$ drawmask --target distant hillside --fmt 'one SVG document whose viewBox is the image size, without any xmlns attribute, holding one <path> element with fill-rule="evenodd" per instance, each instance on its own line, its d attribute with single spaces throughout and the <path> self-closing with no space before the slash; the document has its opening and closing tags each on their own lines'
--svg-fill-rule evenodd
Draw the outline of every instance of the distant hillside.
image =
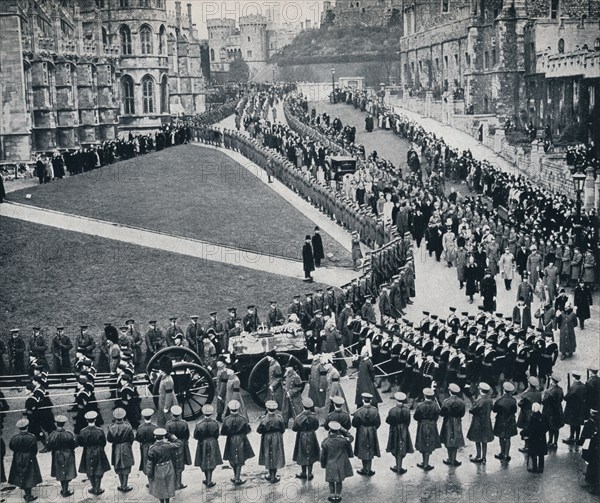
<svg viewBox="0 0 600 503">
<path fill-rule="evenodd" d="M 367 26 L 339 27 L 336 26 L 303 31 L 287 46 L 278 54 L 274 56 L 271 61 L 281 66 L 304 64 L 312 63 L 312 64 L 329 62 L 336 63 L 370 61 L 374 59 L 394 57 L 399 49 L 400 33 L 400 27 L 396 26 L 378 27 Z"/>
</svg>

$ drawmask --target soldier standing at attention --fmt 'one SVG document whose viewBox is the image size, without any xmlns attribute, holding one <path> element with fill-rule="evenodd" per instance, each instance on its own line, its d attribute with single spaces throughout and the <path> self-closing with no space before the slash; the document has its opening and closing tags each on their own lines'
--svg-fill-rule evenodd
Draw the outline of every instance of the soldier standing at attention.
<svg viewBox="0 0 600 503">
<path fill-rule="evenodd" d="M 496 400 L 493 406 L 492 411 L 496 413 L 495 422 L 493 432 L 499 439 L 500 447 L 500 453 L 493 456 L 503 462 L 509 462 L 511 458 L 510 455 L 511 438 L 517 435 L 516 415 L 517 411 L 517 403 L 515 399 L 512 395 L 515 389 L 514 385 L 508 381 L 504 381 L 503 386 L 504 394 Z"/>
<path fill-rule="evenodd" d="M 173 466 L 173 460 L 175 457 L 178 446 L 177 441 L 173 442 L 166 439 L 167 431 L 161 427 L 154 430 L 155 443 L 148 449 L 148 457 L 147 466 L 145 471 L 148 477 L 149 485 L 148 483 L 149 493 L 160 501 L 160 503 L 169 503 L 170 499 L 175 496 L 175 474 Z"/>
<path fill-rule="evenodd" d="M 32 496 L 32 488 L 41 483 L 42 479 L 37 459 L 37 441 L 34 435 L 27 432 L 29 421 L 26 419 L 20 419 L 16 424 L 19 431 L 11 440 L 8 447 L 14 452 L 9 475 L 8 482 L 24 490 L 24 497 L 25 501 L 30 502 L 36 500 L 37 496 Z"/>
<path fill-rule="evenodd" d="M 134 439 L 134 433 L 130 424 L 125 421 L 126 414 L 125 410 L 121 408 L 117 408 L 113 412 L 114 423 L 109 426 L 107 439 L 112 445 L 112 464 L 119 478 L 120 484 L 116 489 L 124 493 L 130 492 L 133 488 L 127 485 L 131 467 L 135 464 L 133 454 L 132 446 Z"/>
<path fill-rule="evenodd" d="M 216 484 L 212 479 L 213 472 L 216 467 L 223 464 L 218 441 L 219 433 L 219 425 L 217 421 L 211 417 L 215 410 L 212 405 L 207 404 L 202 407 L 203 416 L 194 428 L 194 438 L 198 441 L 194 465 L 201 468 L 206 477 L 203 483 L 208 488 L 214 487 Z"/>
<path fill-rule="evenodd" d="M 479 384 L 480 395 L 475 401 L 469 412 L 472 416 L 471 424 L 467 434 L 467 438 L 476 443 L 476 456 L 470 458 L 472 462 L 486 464 L 487 450 L 487 444 L 494 439 L 493 429 L 491 419 L 491 414 L 493 402 L 489 395 L 491 388 L 487 383 L 483 382 Z"/>
<path fill-rule="evenodd" d="M 280 478 L 277 474 L 277 470 L 285 466 L 285 455 L 284 450 L 283 437 L 286 427 L 280 414 L 277 412 L 278 406 L 277 402 L 273 400 L 268 400 L 265 405 L 267 410 L 266 415 L 261 419 L 256 432 L 262 435 L 259 458 L 259 464 L 265 467 L 269 473 L 265 476 L 265 480 L 274 483 L 280 482 Z"/>
<path fill-rule="evenodd" d="M 345 478 L 353 476 L 353 471 L 349 459 L 353 457 L 352 446 L 353 437 L 346 433 L 341 432 L 341 425 L 336 421 L 329 422 L 329 435 L 323 442 L 321 446 L 321 456 L 320 460 L 321 466 L 325 471 L 325 480 L 329 483 L 330 495 L 327 499 L 333 503 L 341 501 L 342 484 Z"/>
<path fill-rule="evenodd" d="M 296 474 L 296 478 L 311 481 L 314 477 L 313 472 L 313 464 L 319 460 L 320 456 L 319 444 L 315 433 L 319 426 L 319 421 L 314 409 L 314 403 L 309 397 L 302 400 L 303 411 L 296 416 L 292 428 L 293 431 L 297 432 L 293 456 L 293 460 L 301 466 L 301 474 Z"/>
<path fill-rule="evenodd" d="M 161 330 L 157 328 L 157 320 L 151 320 L 148 322 L 150 327 L 145 336 L 146 352 L 145 363 L 147 365 L 151 358 L 159 351 L 165 347 L 165 340 L 163 334 Z"/>
<path fill-rule="evenodd" d="M 154 413 L 154 409 L 148 408 L 142 411 L 143 424 L 140 425 L 135 434 L 135 440 L 140 443 L 140 461 L 139 470 L 148 476 L 147 469 L 147 456 L 149 448 L 154 442 L 154 431 L 158 428 L 151 420 Z"/>
<path fill-rule="evenodd" d="M 368 476 L 372 476 L 376 473 L 371 469 L 372 465 L 372 461 L 374 457 L 380 457 L 380 449 L 377 434 L 377 430 L 381 424 L 379 413 L 377 408 L 371 405 L 373 395 L 369 393 L 362 393 L 363 405 L 354 414 L 352 421 L 352 426 L 356 428 L 356 440 L 354 448 L 354 455 L 361 459 L 363 468 L 356 471 L 361 475 Z"/>
<path fill-rule="evenodd" d="M 8 341 L 9 372 L 13 375 L 20 375 L 25 374 L 25 356 L 26 344 L 23 338 L 19 334 L 19 329 L 15 328 L 10 330 L 11 336 Z"/>
<path fill-rule="evenodd" d="M 234 477 L 230 480 L 236 485 L 242 485 L 247 481 L 241 479 L 241 470 L 246 460 L 255 456 L 254 452 L 248 440 L 247 435 L 251 430 L 250 426 L 247 420 L 238 413 L 240 406 L 239 402 L 232 400 L 227 406 L 231 414 L 224 419 L 221 430 L 221 435 L 227 436 L 224 452 L 223 459 L 229 461 L 234 473 Z"/>
<path fill-rule="evenodd" d="M 462 428 L 462 419 L 465 413 L 465 406 L 464 402 L 459 396 L 461 389 L 457 384 L 452 383 L 447 387 L 451 396 L 444 400 L 441 407 L 440 414 L 443 418 L 443 421 L 440 433 L 441 441 L 447 448 L 448 455 L 447 459 L 443 460 L 444 464 L 457 467 L 463 464 L 456 459 L 458 449 L 465 446 Z"/>
<path fill-rule="evenodd" d="M 437 403 L 433 401 L 434 395 L 434 391 L 430 388 L 424 388 L 423 393 L 425 400 L 416 407 L 414 415 L 414 419 L 418 422 L 415 448 L 421 453 L 423 458 L 422 463 L 418 463 L 417 466 L 426 471 L 431 471 L 434 467 L 429 464 L 429 459 L 432 452 L 441 447 L 440 439 L 437 428 L 437 423 L 440 413 L 440 409 Z"/>
<path fill-rule="evenodd" d="M 403 460 L 407 453 L 413 453 L 414 450 L 410 435 L 409 428 L 411 420 L 410 411 L 406 404 L 407 396 L 401 392 L 393 394 L 397 404 L 390 410 L 386 419 L 386 423 L 390 425 L 388 441 L 386 450 L 394 456 L 396 462 L 395 466 L 389 467 L 392 471 L 400 475 L 404 474 L 408 471 L 402 466 Z"/>
<path fill-rule="evenodd" d="M 92 486 L 88 491 L 91 494 L 98 496 L 105 492 L 101 487 L 102 478 L 105 472 L 110 471 L 110 465 L 104 449 L 106 445 L 106 437 L 102 429 L 94 425 L 99 414 L 94 411 L 90 411 L 85 414 L 85 418 L 88 424 L 77 436 L 77 444 L 83 447 L 83 451 L 78 472 L 85 473 Z"/>
<path fill-rule="evenodd" d="M 176 437 L 180 442 L 178 449 L 176 458 L 174 462 L 174 466 L 176 477 L 176 489 L 179 490 L 185 489 L 187 486 L 182 483 L 182 475 L 186 465 L 192 465 L 189 441 L 190 433 L 188 424 L 185 420 L 181 419 L 182 410 L 180 406 L 176 405 L 171 408 L 171 413 L 174 418 L 167 422 L 165 428 L 168 434 Z"/>
<path fill-rule="evenodd" d="M 69 482 L 76 478 L 77 474 L 75 462 L 75 449 L 77 445 L 76 439 L 74 434 L 64 429 L 67 419 L 65 416 L 57 416 L 55 419 L 57 429 L 49 435 L 46 446 L 47 450 L 52 452 L 51 476 L 60 481 L 61 487 L 61 496 L 68 497 L 74 494 L 69 488 Z"/>
</svg>

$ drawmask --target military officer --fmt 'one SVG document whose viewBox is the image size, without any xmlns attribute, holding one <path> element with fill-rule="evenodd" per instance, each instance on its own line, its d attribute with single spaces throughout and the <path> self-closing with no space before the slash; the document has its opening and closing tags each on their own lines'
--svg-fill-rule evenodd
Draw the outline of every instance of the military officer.
<svg viewBox="0 0 600 503">
<path fill-rule="evenodd" d="M 140 461 L 139 470 L 148 476 L 147 469 L 147 457 L 149 448 L 153 444 L 155 439 L 154 435 L 154 431 L 159 427 L 151 421 L 154 414 L 154 410 L 150 408 L 145 408 L 142 412 L 143 423 L 137 428 L 135 435 L 135 439 L 140 445 Z"/>
<path fill-rule="evenodd" d="M 440 433 L 441 441 L 446 447 L 448 452 L 448 458 L 442 461 L 445 465 L 459 467 L 462 463 L 456 459 L 458 449 L 465 446 L 462 428 L 462 419 L 466 411 L 464 400 L 459 397 L 461 390 L 457 384 L 451 383 L 448 387 L 450 396 L 444 400 L 441 407 L 440 414 L 443 418 L 443 421 Z"/>
<path fill-rule="evenodd" d="M 47 450 L 52 452 L 51 476 L 60 482 L 61 486 L 61 496 L 68 497 L 74 494 L 69 488 L 70 481 L 76 478 L 77 474 L 75 460 L 75 449 L 77 445 L 76 437 L 72 432 L 65 430 L 65 426 L 67 419 L 64 415 L 55 417 L 57 429 L 49 435 L 46 446 Z"/>
<path fill-rule="evenodd" d="M 145 335 L 146 355 L 145 359 L 146 365 L 154 355 L 155 354 L 166 346 L 165 338 L 161 330 L 157 328 L 157 320 L 151 320 L 147 323 L 149 324 L 149 328 Z"/>
<path fill-rule="evenodd" d="M 81 349 L 83 354 L 88 358 L 94 360 L 94 351 L 96 347 L 96 344 L 91 334 L 89 334 L 87 325 L 80 325 L 80 333 L 76 339 L 76 347 Z"/>
<path fill-rule="evenodd" d="M 239 402 L 232 400 L 227 406 L 230 413 L 224 420 L 221 429 L 221 435 L 226 436 L 227 438 L 224 450 L 223 459 L 229 461 L 234 473 L 232 481 L 235 485 L 240 485 L 245 484 L 246 480 L 241 479 L 241 470 L 246 461 L 255 456 L 254 452 L 248 440 L 247 436 L 251 429 L 247 420 L 238 413 L 240 406 Z"/>
<path fill-rule="evenodd" d="M 380 449 L 377 435 L 377 431 L 381 424 L 381 419 L 377 408 L 372 405 L 373 394 L 365 392 L 361 394 L 363 404 L 354 414 L 352 421 L 352 426 L 356 428 L 356 440 L 354 450 L 354 455 L 362 460 L 362 468 L 357 471 L 360 475 L 368 476 L 372 476 L 376 473 L 372 470 L 372 461 L 374 457 L 380 457 Z"/>
<path fill-rule="evenodd" d="M 48 371 L 49 369 L 48 360 L 47 362 L 46 354 L 48 347 L 47 343 L 43 335 L 41 334 L 39 325 L 32 328 L 33 334 L 30 341 L 29 348 L 29 352 L 30 356 L 35 358 L 38 365 L 41 366 L 44 371 Z"/>
<path fill-rule="evenodd" d="M 304 398 L 302 402 L 303 411 L 296 416 L 293 423 L 292 430 L 296 432 L 296 438 L 293 455 L 293 459 L 297 464 L 301 466 L 301 473 L 296 475 L 296 478 L 310 481 L 314 478 L 313 471 L 313 465 L 320 459 L 320 450 L 317 438 L 315 433 L 319 427 L 319 421 L 317 415 L 314 410 L 314 402 L 309 398 Z"/>
<path fill-rule="evenodd" d="M 179 490 L 185 489 L 187 486 L 182 483 L 182 475 L 186 465 L 192 465 L 191 455 L 189 447 L 189 441 L 190 433 L 188 423 L 181 418 L 182 409 L 178 404 L 171 407 L 172 419 L 166 423 L 165 428 L 169 434 L 175 436 L 179 441 L 177 453 L 174 462 L 174 466 L 176 478 L 176 489 Z"/>
<path fill-rule="evenodd" d="M 212 405 L 207 404 L 202 407 L 202 416 L 200 420 L 196 425 L 194 431 L 194 438 L 198 441 L 194 465 L 201 468 L 206 477 L 203 483 L 208 488 L 214 487 L 217 483 L 212 480 L 212 475 L 215 468 L 223 463 L 218 442 L 219 432 L 219 425 L 217 421 L 211 417 L 215 410 Z"/>
<path fill-rule="evenodd" d="M 24 497 L 25 501 L 30 502 L 38 498 L 32 494 L 32 488 L 43 482 L 37 459 L 37 441 L 35 437 L 27 431 L 29 421 L 24 418 L 17 421 L 16 425 L 19 431 L 10 441 L 9 448 L 14 452 L 8 479 L 8 483 L 16 486 L 24 490 Z"/>
<path fill-rule="evenodd" d="M 285 466 L 285 457 L 283 439 L 283 434 L 286 428 L 282 417 L 277 411 L 279 407 L 278 403 L 273 400 L 268 400 L 265 405 L 267 410 L 266 415 L 261 419 L 257 428 L 257 433 L 261 434 L 261 442 L 259 458 L 259 464 L 265 467 L 269 471 L 264 480 L 274 483 L 280 482 L 280 478 L 277 474 L 277 470 Z"/>
<path fill-rule="evenodd" d="M 267 313 L 267 326 L 269 329 L 276 326 L 280 326 L 284 324 L 285 320 L 282 311 L 278 307 L 276 301 L 271 301 L 270 304 L 271 307 Z"/>
<path fill-rule="evenodd" d="M 11 336 L 8 341 L 8 354 L 9 370 L 12 375 L 20 375 L 25 374 L 25 357 L 26 345 L 24 339 L 19 334 L 19 328 L 14 328 L 10 330 Z"/>
<path fill-rule="evenodd" d="M 110 470 L 110 465 L 104 449 L 107 443 L 105 433 L 95 424 L 98 416 L 97 412 L 93 411 L 86 412 L 85 418 L 88 424 L 77 436 L 77 444 L 83 448 L 83 451 L 79 468 L 79 473 L 85 473 L 92 486 L 88 491 L 91 494 L 98 496 L 105 492 L 101 487 L 101 483 L 104 473 Z"/>
<path fill-rule="evenodd" d="M 116 489 L 124 493 L 130 492 L 133 488 L 128 485 L 128 479 L 131 471 L 131 467 L 135 464 L 132 447 L 134 440 L 134 433 L 130 424 L 125 421 L 126 415 L 125 409 L 117 408 L 113 412 L 114 423 L 108 427 L 107 441 L 112 444 L 112 454 L 111 459 L 113 467 L 119 478 L 120 485 Z"/>
</svg>

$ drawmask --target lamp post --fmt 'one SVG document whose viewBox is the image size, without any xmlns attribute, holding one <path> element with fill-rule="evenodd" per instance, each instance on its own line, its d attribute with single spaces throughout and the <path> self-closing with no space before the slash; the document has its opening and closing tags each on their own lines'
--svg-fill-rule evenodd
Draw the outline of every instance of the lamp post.
<svg viewBox="0 0 600 503">
<path fill-rule="evenodd" d="M 332 103 L 336 104 L 335 87 L 335 69 L 333 68 L 331 69 L 332 81 Z"/>
<path fill-rule="evenodd" d="M 575 245 L 580 247 L 582 246 L 581 239 L 581 231 L 582 227 L 581 222 L 581 210 L 582 204 L 581 195 L 584 189 L 586 178 L 586 176 L 582 169 L 582 165 L 577 165 L 572 172 L 572 178 L 576 195 L 576 221 L 574 222 L 575 236 Z"/>
</svg>

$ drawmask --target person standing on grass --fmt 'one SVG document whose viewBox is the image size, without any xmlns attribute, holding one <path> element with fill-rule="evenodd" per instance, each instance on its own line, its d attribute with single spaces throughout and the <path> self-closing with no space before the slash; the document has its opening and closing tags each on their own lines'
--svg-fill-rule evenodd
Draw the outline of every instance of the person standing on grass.
<svg viewBox="0 0 600 503">
<path fill-rule="evenodd" d="M 302 252 L 303 263 L 303 267 L 305 275 L 304 281 L 310 283 L 314 281 L 311 274 L 315 269 L 313 250 L 311 244 L 311 235 L 306 235 L 304 244 Z"/>
<path fill-rule="evenodd" d="M 361 263 L 363 257 L 360 245 L 360 240 L 358 232 L 353 232 L 352 237 L 352 246 L 351 250 L 354 267 L 355 270 L 359 270 Z"/>
<path fill-rule="evenodd" d="M 321 262 L 325 257 L 323 245 L 322 238 L 319 232 L 319 227 L 315 227 L 314 232 L 312 239 L 312 247 L 313 251 L 314 263 L 315 267 L 317 268 L 321 267 Z"/>
</svg>

